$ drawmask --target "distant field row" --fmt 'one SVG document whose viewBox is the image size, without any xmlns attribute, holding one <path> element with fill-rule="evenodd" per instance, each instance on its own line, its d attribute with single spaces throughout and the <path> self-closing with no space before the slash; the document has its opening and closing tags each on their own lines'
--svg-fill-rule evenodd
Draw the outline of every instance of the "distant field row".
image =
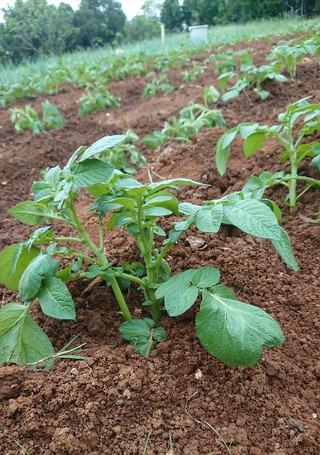
<svg viewBox="0 0 320 455">
<path fill-rule="evenodd" d="M 227 44 L 231 44 L 241 40 L 249 40 L 270 35 L 273 37 L 278 37 L 298 31 L 307 29 L 311 26 L 316 23 L 316 20 L 302 21 L 294 18 L 292 19 L 255 22 L 244 24 L 232 24 L 224 26 L 213 27 L 209 29 L 208 36 L 208 46 L 221 43 Z M 108 57 L 112 58 L 115 54 L 116 50 L 109 47 L 85 50 L 70 54 L 65 54 L 59 57 L 55 56 L 44 57 L 34 62 L 27 62 L 18 66 L 11 64 L 0 68 L 0 84 L 10 84 L 20 82 L 23 78 L 35 75 L 46 75 L 50 68 L 58 64 L 70 67 L 81 64 L 86 64 L 91 65 L 103 58 Z M 162 44 L 160 38 L 133 44 L 126 44 L 122 46 L 122 50 L 127 54 L 135 53 L 142 51 L 149 55 L 154 55 L 170 49 L 189 49 L 195 45 L 190 40 L 189 34 L 185 33 L 167 36 L 164 46 Z"/>
</svg>

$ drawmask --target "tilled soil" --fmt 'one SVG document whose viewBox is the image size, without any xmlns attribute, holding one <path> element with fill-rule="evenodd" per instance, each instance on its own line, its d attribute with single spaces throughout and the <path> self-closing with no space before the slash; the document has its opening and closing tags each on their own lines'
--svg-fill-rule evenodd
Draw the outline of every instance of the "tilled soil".
<svg viewBox="0 0 320 455">
<path fill-rule="evenodd" d="M 291 213 L 283 206 L 283 224 L 290 236 L 300 270 L 294 273 L 280 259 L 267 241 L 253 238 L 237 231 L 224 228 L 217 234 L 200 234 L 191 230 L 171 250 L 168 259 L 174 273 L 209 264 L 220 269 L 223 284 L 230 286 L 241 300 L 262 307 L 281 324 L 287 343 L 276 349 L 266 349 L 258 365 L 248 368 L 230 367 L 213 358 L 201 347 L 195 333 L 195 307 L 176 319 L 164 316 L 163 323 L 169 337 L 147 358 L 139 357 L 135 350 L 121 339 L 118 330 L 121 321 L 117 315 L 118 307 L 112 293 L 106 286 L 97 286 L 90 290 L 86 281 L 73 282 L 69 286 L 77 306 L 77 321 L 52 321 L 35 308 L 33 314 L 58 349 L 80 332 L 79 342 L 84 343 L 85 361 L 58 360 L 50 372 L 28 370 L 23 366 L 8 365 L 0 368 L 0 453 L 10 455 L 25 453 L 19 444 L 30 454 L 61 455 L 142 454 L 149 434 L 147 454 L 188 455 L 228 454 L 227 450 L 212 428 L 217 431 L 228 445 L 232 455 L 316 455 L 320 453 L 319 418 L 320 414 L 319 291 L 319 224 L 314 223 L 319 205 L 319 194 L 311 190 L 299 200 L 296 212 Z M 0 111 L 0 181 L 1 187 L 0 250 L 13 243 L 26 240 L 31 229 L 12 218 L 7 212 L 10 207 L 29 198 L 32 181 L 39 179 L 40 170 L 49 166 L 64 165 L 73 151 L 81 145 L 89 145 L 104 135 L 121 134 L 129 128 L 141 136 L 161 128 L 164 121 L 190 103 L 201 101 L 204 87 L 217 83 L 217 77 L 209 64 L 201 79 L 183 83 L 179 70 L 167 73 L 176 90 L 169 94 L 140 98 L 147 78 L 132 78 L 108 84 L 111 93 L 121 98 L 121 107 L 83 117 L 77 115 L 82 90 L 76 89 L 50 97 L 68 121 L 64 126 L 37 136 L 27 132 L 15 135 L 7 108 Z M 216 173 L 213 157 L 214 146 L 224 130 L 207 128 L 185 145 L 171 141 L 158 153 L 148 150 L 139 142 L 139 150 L 146 155 L 150 164 L 136 175 L 143 181 L 152 176 L 191 178 L 209 184 L 209 188 L 186 188 L 180 191 L 180 199 L 196 202 L 220 197 L 241 188 L 250 175 L 266 170 L 277 171 L 279 146 L 269 141 L 257 155 L 247 160 L 243 157 L 240 140 L 236 142 L 232 150 L 227 174 L 223 178 Z M 243 121 L 273 124 L 287 105 L 307 96 L 314 102 L 320 102 L 320 74 L 319 57 L 311 57 L 299 65 L 296 79 L 283 84 L 268 81 L 264 87 L 272 94 L 263 102 L 250 90 L 231 101 L 216 103 L 230 128 Z M 108 233 L 106 243 L 115 264 L 138 259 L 138 254 L 123 230 Z M 233 48 L 253 48 L 255 63 L 262 64 L 276 41 L 256 40 Z M 127 297 L 131 310 L 139 314 L 141 297 L 135 289 L 131 289 Z M 283 190 L 274 188 L 266 195 L 280 205 L 285 197 Z M 86 227 L 94 239 L 97 235 L 96 223 L 83 212 Z M 17 294 L 0 287 L 2 305 L 17 298 Z M 79 205 L 84 209 L 89 203 L 89 196 L 81 193 Z M 203 239 L 200 249 L 192 241 L 192 235 Z M 45 97 L 41 96 L 30 103 L 37 108 Z M 16 105 L 23 106 L 31 101 L 19 101 Z M 208 53 L 196 58 L 204 61 Z M 307 165 L 303 172 L 310 173 Z"/>
</svg>

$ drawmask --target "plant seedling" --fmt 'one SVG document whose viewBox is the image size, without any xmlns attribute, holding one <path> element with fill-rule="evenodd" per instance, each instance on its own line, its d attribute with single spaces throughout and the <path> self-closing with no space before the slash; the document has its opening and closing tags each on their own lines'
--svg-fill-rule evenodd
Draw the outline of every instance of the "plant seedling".
<svg viewBox="0 0 320 455">
<path fill-rule="evenodd" d="M 47 100 L 41 103 L 42 111 L 42 121 L 39 117 L 38 113 L 29 105 L 26 106 L 25 109 L 21 108 L 14 108 L 10 109 L 11 114 L 10 118 L 14 125 L 15 130 L 19 133 L 25 130 L 29 130 L 35 134 L 39 134 L 43 130 L 47 130 L 56 128 L 63 125 L 65 121 L 61 116 L 59 109 L 54 105 Z"/>
<path fill-rule="evenodd" d="M 26 363 L 33 367 L 37 361 L 49 369 L 56 355 L 49 339 L 32 317 L 29 310 L 37 300 L 44 314 L 59 319 L 74 320 L 76 316 L 75 305 L 65 283 L 75 279 L 99 277 L 110 285 L 119 306 L 121 316 L 124 320 L 120 327 L 120 334 L 143 355 L 148 355 L 166 336 L 164 329 L 158 325 L 164 311 L 173 317 L 183 314 L 200 298 L 200 309 L 196 317 L 196 329 L 200 342 L 210 353 L 229 365 L 251 365 L 257 362 L 262 354 L 263 346 L 274 347 L 283 343 L 284 337 L 276 321 L 261 309 L 240 301 L 233 291 L 220 283 L 220 274 L 217 268 L 209 266 L 184 271 L 171 277 L 171 269 L 166 259 L 167 253 L 190 227 L 194 226 L 202 232 L 217 233 L 222 224 L 231 224 L 249 234 L 270 240 L 279 254 L 290 267 L 297 270 L 288 235 L 279 225 L 276 215 L 279 210 L 272 202 L 261 198 L 265 189 L 250 180 L 242 191 L 199 205 L 179 201 L 172 191 L 183 185 L 203 185 L 190 179 L 179 178 L 144 184 L 121 172 L 99 158 L 104 151 L 112 148 L 124 140 L 124 136 L 104 137 L 89 147 L 79 147 L 63 169 L 58 166 L 46 170 L 41 181 L 34 182 L 32 189 L 34 200 L 21 202 L 8 212 L 26 225 L 39 226 L 25 242 L 12 244 L 0 254 L 0 282 L 11 290 L 18 291 L 24 303 L 9 302 L 0 309 L 0 362 Z M 105 248 L 104 236 L 110 231 L 122 227 L 134 240 L 142 261 L 115 266 L 109 252 Z M 86 189 L 95 200 L 88 208 L 97 224 L 100 239 L 95 243 L 81 222 L 76 203 L 79 191 Z M 130 284 L 138 286 L 144 298 L 143 306 L 150 316 L 134 320 L 125 298 L 125 291 Z M 172 222 L 172 227 L 167 233 L 161 226 L 161 219 L 173 214 L 181 218 Z M 60 235 L 57 228 L 63 224 L 76 234 Z M 51 225 L 42 225 L 47 219 Z M 64 267 L 59 261 L 64 257 Z M 67 350 L 68 355 L 74 351 Z"/>
<path fill-rule="evenodd" d="M 141 97 L 142 99 L 149 95 L 154 95 L 160 92 L 166 94 L 174 90 L 174 86 L 170 83 L 167 75 L 161 75 L 158 79 L 154 79 L 151 83 L 147 84 L 142 93 Z"/>
<path fill-rule="evenodd" d="M 128 174 L 133 174 L 138 170 L 133 166 L 144 166 L 147 162 L 146 158 L 140 154 L 135 145 L 138 142 L 139 138 L 137 135 L 130 130 L 127 130 L 122 141 L 118 143 L 112 148 L 106 150 L 100 154 L 99 158 L 106 163 L 112 164 L 115 168 L 124 172 Z"/>
<path fill-rule="evenodd" d="M 146 135 L 143 139 L 143 141 L 147 147 L 159 149 L 163 144 L 171 140 L 175 140 L 181 142 L 188 142 L 191 135 L 198 134 L 203 127 L 208 127 L 225 126 L 225 122 L 220 110 L 212 109 L 208 108 L 208 103 L 215 102 L 219 99 L 219 92 L 212 86 L 204 89 L 204 105 L 199 103 L 191 103 L 188 107 L 181 110 L 179 119 L 172 115 L 169 122 L 165 122 L 163 129 L 160 131 L 154 131 L 153 134 Z"/>
<path fill-rule="evenodd" d="M 111 95 L 107 87 L 103 85 L 87 84 L 86 93 L 82 95 L 79 101 L 82 105 L 79 111 L 79 115 L 87 115 L 93 112 L 98 111 L 102 111 L 109 107 L 118 107 L 120 104 L 119 99 Z"/>
<path fill-rule="evenodd" d="M 193 66 L 191 70 L 187 70 L 181 73 L 183 81 L 190 81 L 201 77 L 203 73 L 204 67 L 200 67 L 202 66 L 197 62 L 193 62 Z"/>
<path fill-rule="evenodd" d="M 280 82 L 286 82 L 287 78 L 280 73 L 281 66 L 279 62 L 274 62 L 268 65 L 263 65 L 259 67 L 254 66 L 251 61 L 248 61 L 241 66 L 242 73 L 238 74 L 234 72 L 223 73 L 219 78 L 219 86 L 222 91 L 226 88 L 228 81 L 232 78 L 236 78 L 237 82 L 226 92 L 222 96 L 222 101 L 227 101 L 238 96 L 243 91 L 248 88 L 253 88 L 256 93 L 264 100 L 269 97 L 270 93 L 262 88 L 262 83 L 268 79 Z"/>
<path fill-rule="evenodd" d="M 231 145 L 238 134 L 244 139 L 243 148 L 245 157 L 249 157 L 263 146 L 267 138 L 275 138 L 282 146 L 280 163 L 289 163 L 290 167 L 289 173 L 283 170 L 274 174 L 268 173 L 263 173 L 263 180 L 265 180 L 266 187 L 274 186 L 279 184 L 285 186 L 288 190 L 288 194 L 289 206 L 292 211 L 296 206 L 297 200 L 307 191 L 312 187 L 319 188 L 320 184 L 319 180 L 298 173 L 300 164 L 308 157 L 312 158 L 311 164 L 315 169 L 320 169 L 320 142 L 316 141 L 308 143 L 301 143 L 305 138 L 316 131 L 320 131 L 320 103 L 313 104 L 309 104 L 306 97 L 288 106 L 286 112 L 278 116 L 279 124 L 271 127 L 258 124 L 259 123 L 243 123 L 225 132 L 218 141 L 216 148 L 216 163 L 218 171 L 222 176 L 225 173 Z M 306 187 L 301 193 L 297 194 L 297 182 L 306 182 Z"/>
<path fill-rule="evenodd" d="M 275 59 L 286 67 L 291 78 L 296 78 L 297 64 L 307 55 L 313 55 L 317 53 L 319 46 L 311 43 L 310 44 L 306 43 L 299 45 L 294 46 L 285 43 L 277 45 L 268 58 L 269 59 Z"/>
</svg>

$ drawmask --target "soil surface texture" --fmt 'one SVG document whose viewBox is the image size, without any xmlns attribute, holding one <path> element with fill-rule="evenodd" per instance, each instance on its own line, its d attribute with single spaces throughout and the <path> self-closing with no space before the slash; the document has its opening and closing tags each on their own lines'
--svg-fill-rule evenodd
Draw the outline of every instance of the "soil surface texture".
<svg viewBox="0 0 320 455">
<path fill-rule="evenodd" d="M 121 339 L 118 329 L 122 321 L 117 314 L 118 307 L 112 292 L 103 285 L 88 288 L 89 281 L 73 281 L 69 287 L 76 304 L 77 318 L 75 322 L 54 320 L 44 316 L 36 306 L 32 311 L 57 350 L 78 333 L 86 360 L 57 360 L 50 371 L 30 370 L 23 366 L 7 365 L 0 368 L 0 454 L 61 455 L 210 455 L 268 455 L 320 455 L 320 416 L 319 283 L 320 269 L 319 258 L 320 228 L 316 221 L 319 204 L 319 192 L 310 190 L 299 199 L 296 211 L 292 213 L 282 204 L 285 197 L 284 189 L 273 187 L 266 195 L 282 207 L 284 227 L 290 236 L 300 271 L 295 272 L 283 263 L 268 241 L 251 237 L 235 229 L 223 229 L 217 234 L 204 234 L 191 230 L 173 247 L 168 258 L 173 274 L 206 265 L 217 267 L 221 271 L 222 283 L 232 288 L 239 299 L 262 308 L 278 321 L 286 337 L 285 345 L 274 349 L 266 349 L 259 364 L 249 368 L 228 367 L 209 355 L 200 344 L 195 332 L 196 307 L 177 318 L 163 317 L 162 323 L 169 336 L 147 357 L 140 357 L 133 348 Z M 15 134 L 10 118 L 9 107 L 0 111 L 0 250 L 15 242 L 25 241 L 32 230 L 8 215 L 7 210 L 19 202 L 29 199 L 32 182 L 38 180 L 42 169 L 65 164 L 72 153 L 81 145 L 89 145 L 103 136 L 123 133 L 130 128 L 140 137 L 162 128 L 164 122 L 192 102 L 201 102 L 204 88 L 219 83 L 210 62 L 200 79 L 183 83 L 180 70 L 169 71 L 168 76 L 175 89 L 167 95 L 159 94 L 141 99 L 143 89 L 150 78 L 129 78 L 108 84 L 111 93 L 121 98 L 121 107 L 81 117 L 77 113 L 82 90 L 75 87 L 69 92 L 48 97 L 57 106 L 67 121 L 64 126 L 35 136 L 28 132 Z M 187 187 L 180 191 L 179 199 L 195 203 L 216 198 L 240 189 L 251 175 L 267 170 L 279 171 L 279 145 L 269 140 L 254 157 L 244 159 L 241 141 L 236 141 L 232 149 L 227 173 L 223 178 L 215 171 L 214 148 L 224 128 L 205 128 L 188 143 L 169 142 L 158 153 L 146 148 L 139 140 L 138 147 L 150 164 L 135 175 L 137 179 L 185 177 L 209 184 L 206 188 Z M 262 87 L 271 93 L 264 102 L 251 89 L 229 102 L 218 101 L 214 107 L 221 109 L 228 129 L 243 121 L 273 125 L 288 105 L 305 97 L 311 97 L 311 102 L 320 102 L 320 64 L 318 56 L 306 59 L 298 65 L 296 79 L 284 83 L 269 81 Z M 108 233 L 106 245 L 115 264 L 140 259 L 132 242 L 121 229 Z M 251 48 L 255 64 L 262 64 L 277 40 L 256 40 L 235 45 L 234 50 Z M 81 193 L 79 199 L 87 229 L 94 239 L 98 236 L 95 222 L 84 210 L 90 203 L 90 196 Z M 127 296 L 131 311 L 138 315 L 141 310 L 142 295 L 133 287 Z M 1 305 L 20 298 L 16 293 L 0 287 Z M 41 95 L 37 99 L 17 102 L 15 106 L 31 104 L 36 110 L 47 96 Z M 204 54 L 196 57 L 202 63 L 210 54 Z M 308 174 L 312 172 L 307 164 L 300 172 Z M 229 453 L 217 433 L 222 437 L 229 448 Z M 148 449 L 143 452 L 149 436 Z"/>
</svg>

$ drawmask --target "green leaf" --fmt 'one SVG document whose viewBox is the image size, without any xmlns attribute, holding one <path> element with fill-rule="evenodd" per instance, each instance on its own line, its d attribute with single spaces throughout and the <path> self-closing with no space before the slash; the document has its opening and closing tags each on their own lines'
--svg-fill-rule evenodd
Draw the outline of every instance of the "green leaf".
<svg viewBox="0 0 320 455">
<path fill-rule="evenodd" d="M 57 319 L 61 319 L 74 320 L 76 316 L 75 311 L 74 303 L 66 285 L 59 279 L 55 277 L 51 276 L 45 279 L 41 287 L 38 297 L 42 311 L 48 316 L 53 317 Z"/>
<path fill-rule="evenodd" d="M 281 240 L 280 228 L 276 217 L 272 211 L 264 204 L 258 200 L 250 199 L 241 200 L 229 205 L 224 206 L 224 214 L 230 223 L 249 234 L 257 237 L 277 240 Z"/>
<path fill-rule="evenodd" d="M 273 178 L 272 173 L 265 171 L 260 174 L 259 177 L 255 176 L 250 176 L 250 177 L 242 189 L 242 192 L 245 196 L 246 199 L 249 194 L 249 198 L 258 199 L 262 198 L 263 195 L 266 188 L 266 185 L 271 178 Z"/>
<path fill-rule="evenodd" d="M 222 100 L 224 101 L 228 101 L 238 96 L 239 96 L 240 92 L 238 89 L 232 89 L 226 92 L 222 95 Z"/>
<path fill-rule="evenodd" d="M 257 123 L 244 123 L 239 125 L 239 131 L 243 139 L 247 139 L 249 136 L 254 134 L 259 127 L 259 124 Z"/>
<path fill-rule="evenodd" d="M 208 205 L 203 207 L 197 211 L 195 218 L 195 222 L 196 226 L 199 230 L 203 232 L 216 233 L 219 231 L 222 221 L 223 217 L 223 207 L 220 203 L 216 205 Z"/>
<path fill-rule="evenodd" d="M 172 211 L 162 207 L 152 207 L 148 208 L 144 211 L 144 215 L 147 217 L 155 217 L 166 216 L 172 214 Z"/>
<path fill-rule="evenodd" d="M 12 362 L 18 364 L 34 362 L 53 355 L 54 351 L 51 343 L 47 336 L 33 319 L 28 312 L 28 308 L 15 302 L 11 302 L 0 308 L 0 364 L 7 362 Z M 50 359 L 43 362 L 46 368 L 50 368 L 54 361 Z"/>
<path fill-rule="evenodd" d="M 165 208 L 172 211 L 174 213 L 178 215 L 179 213 L 179 208 L 178 210 L 179 203 L 178 198 L 169 192 L 161 191 L 160 192 L 154 193 L 149 197 L 146 200 L 144 207 L 149 207 L 156 206 Z"/>
<path fill-rule="evenodd" d="M 203 290 L 203 298 L 200 310 L 196 318 L 196 330 L 201 344 L 214 356 L 228 365 L 237 366 L 249 366 L 257 363 L 263 352 L 263 346 L 273 347 L 281 345 L 284 341 L 284 336 L 277 322 L 265 312 L 261 309 L 239 301 L 227 298 L 209 291 Z"/>
<path fill-rule="evenodd" d="M 39 249 L 33 246 L 28 250 L 25 245 L 17 243 L 10 246 L 1 252 L 0 257 L 0 282 L 6 286 L 9 289 L 16 291 L 19 287 L 19 282 L 22 275 L 24 271 L 27 267 L 31 261 L 39 255 L 40 251 Z M 16 256 L 17 250 L 21 250 L 18 252 L 20 253 L 18 259 Z"/>
<path fill-rule="evenodd" d="M 156 291 L 155 295 L 158 300 L 164 298 L 164 301 L 166 310 L 170 316 L 179 316 L 188 310 L 195 302 L 198 296 L 198 290 L 196 286 L 192 285 L 192 278 L 195 270 L 188 270 L 174 276 L 167 281 L 161 284 Z"/>
<path fill-rule="evenodd" d="M 245 140 L 243 146 L 245 157 L 247 158 L 254 154 L 254 153 L 264 145 L 266 138 L 265 134 L 263 133 L 258 132 L 248 136 Z"/>
<path fill-rule="evenodd" d="M 320 170 L 320 154 L 318 155 L 312 159 L 311 164 L 314 169 Z"/>
<path fill-rule="evenodd" d="M 182 178 L 177 178 L 179 179 L 174 179 L 166 180 L 159 182 L 152 183 L 148 185 L 148 189 L 151 190 L 149 194 L 153 194 L 163 190 L 164 189 L 173 187 L 178 185 L 182 185 L 203 186 L 209 186 L 207 185 L 190 179 Z"/>
<path fill-rule="evenodd" d="M 153 148 L 155 149 L 161 146 L 162 143 L 164 138 L 163 134 L 159 131 L 154 131 L 154 133 L 152 134 L 145 135 L 142 141 L 148 148 Z"/>
<path fill-rule="evenodd" d="M 136 348 L 140 355 L 144 356 L 148 356 L 158 343 L 165 340 L 166 336 L 165 330 L 161 327 L 153 328 L 155 323 L 154 321 L 148 318 L 142 319 L 135 319 L 122 323 L 119 329 L 121 336 L 126 340 L 130 342 L 130 344 Z"/>
<path fill-rule="evenodd" d="M 16 218 L 21 222 L 28 225 L 36 225 L 44 221 L 46 219 L 51 217 L 49 216 L 54 216 L 54 213 L 48 210 L 45 204 L 38 203 L 31 201 L 27 201 L 20 203 L 8 210 L 8 214 L 9 213 Z"/>
<path fill-rule="evenodd" d="M 278 253 L 285 263 L 291 267 L 294 271 L 298 271 L 299 267 L 294 257 L 290 239 L 287 233 L 284 229 L 279 226 L 279 227 L 281 238 L 280 240 L 271 240 L 274 247 Z"/>
<path fill-rule="evenodd" d="M 93 156 L 101 153 L 107 149 L 114 147 L 117 144 L 121 142 L 125 139 L 125 135 L 116 135 L 112 136 L 106 136 L 102 138 L 95 142 L 90 146 L 80 155 L 80 160 L 79 158 L 78 162 L 81 162 Z M 78 149 L 80 152 L 81 154 L 81 149 Z"/>
<path fill-rule="evenodd" d="M 233 300 L 237 300 L 237 296 L 236 295 L 231 289 L 224 285 L 220 284 L 219 284 L 217 285 L 216 285 L 210 289 L 210 293 L 218 295 L 220 297 Z"/>
<path fill-rule="evenodd" d="M 220 138 L 216 146 L 216 163 L 217 169 L 220 175 L 224 175 L 226 171 L 226 167 L 229 157 L 230 145 L 235 138 L 238 132 L 238 126 L 224 133 Z"/>
<path fill-rule="evenodd" d="M 23 273 L 20 280 L 19 285 L 19 292 L 22 298 L 26 301 L 30 301 L 34 299 L 38 293 L 41 287 L 42 283 L 42 279 L 47 276 L 51 276 L 56 273 L 59 265 L 59 260 L 54 260 L 48 255 L 40 254 L 34 259 L 30 262 L 28 266 Z"/>
<path fill-rule="evenodd" d="M 107 183 L 113 175 L 114 167 L 110 164 L 104 163 L 103 161 L 96 159 L 87 159 L 89 160 L 84 160 L 76 164 L 72 172 L 73 180 L 76 187 L 83 188 L 87 188 L 91 186 L 95 185 L 99 183 Z"/>
<path fill-rule="evenodd" d="M 209 266 L 205 266 L 198 269 L 194 271 L 193 275 L 191 280 L 193 285 L 198 287 L 199 288 L 206 288 L 214 286 L 220 281 L 220 271 L 217 269 L 213 267 Z"/>
</svg>

